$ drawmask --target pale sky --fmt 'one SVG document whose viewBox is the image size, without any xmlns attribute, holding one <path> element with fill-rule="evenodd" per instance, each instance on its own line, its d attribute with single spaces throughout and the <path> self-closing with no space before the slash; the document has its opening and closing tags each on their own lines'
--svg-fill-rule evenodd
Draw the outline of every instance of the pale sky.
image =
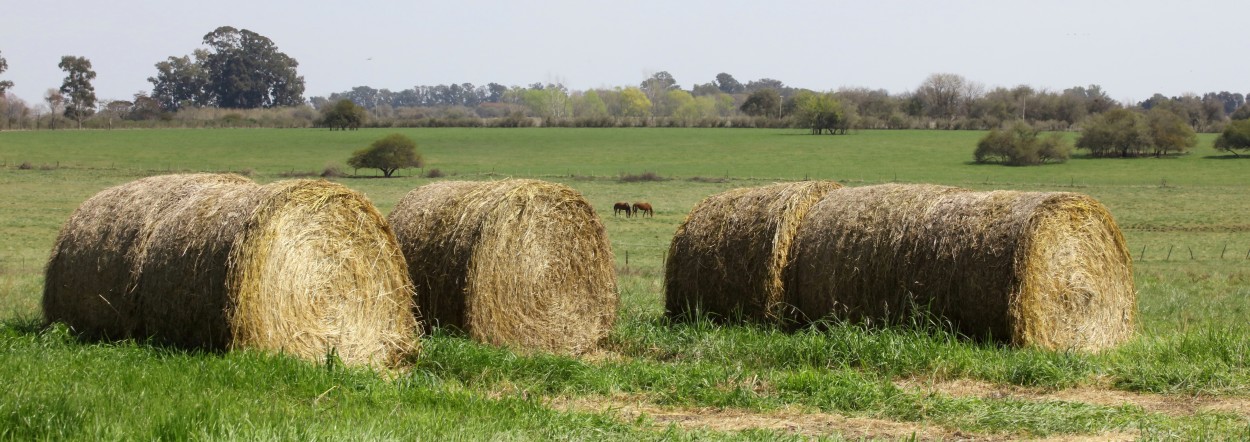
<svg viewBox="0 0 1250 442">
<path fill-rule="evenodd" d="M 97 96 L 102 99 L 129 99 L 136 91 L 150 91 L 155 63 L 202 48 L 202 37 L 223 24 L 253 31 L 272 39 L 280 50 L 299 61 L 307 96 L 323 96 L 361 85 L 398 91 L 420 85 L 457 83 L 522 85 L 560 81 L 574 90 L 636 85 L 656 71 L 669 71 L 683 88 L 712 81 L 719 72 L 728 72 L 741 82 L 768 77 L 792 86 L 822 91 L 846 87 L 868 87 L 897 93 L 915 89 L 930 73 L 955 73 L 990 87 L 1024 85 L 1055 91 L 1098 83 L 1113 99 L 1141 101 L 1158 92 L 1169 96 L 1216 91 L 1250 93 L 1250 59 L 1242 32 L 1250 15 L 1250 1 L 941 1 L 658 0 L 636 1 L 411 1 L 221 0 L 188 2 L 172 0 L 66 1 L 0 0 L 0 54 L 10 65 L 0 78 L 16 83 L 11 91 L 34 106 L 47 88 L 58 88 L 65 74 L 56 67 L 62 55 L 86 56 L 93 63 Z"/>
</svg>

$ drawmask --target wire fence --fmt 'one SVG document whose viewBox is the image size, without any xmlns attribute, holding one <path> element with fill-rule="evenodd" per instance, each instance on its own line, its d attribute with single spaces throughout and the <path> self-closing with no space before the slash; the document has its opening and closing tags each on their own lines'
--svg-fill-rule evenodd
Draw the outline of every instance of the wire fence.
<svg viewBox="0 0 1250 442">
<path fill-rule="evenodd" d="M 1163 262 L 1186 261 L 1242 261 L 1250 263 L 1250 246 L 1240 246 L 1229 243 L 1219 247 L 1182 245 L 1144 245 L 1134 251 L 1134 259 L 1138 262 Z"/>
</svg>

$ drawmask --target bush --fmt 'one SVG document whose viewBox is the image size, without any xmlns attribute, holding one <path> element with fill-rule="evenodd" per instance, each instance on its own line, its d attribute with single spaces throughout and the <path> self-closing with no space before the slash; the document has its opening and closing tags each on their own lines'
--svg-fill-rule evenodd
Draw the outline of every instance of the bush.
<svg viewBox="0 0 1250 442">
<path fill-rule="evenodd" d="M 645 172 L 639 175 L 631 174 L 622 174 L 619 179 L 620 182 L 633 182 L 656 181 L 664 181 L 666 179 L 653 172 Z"/>
<path fill-rule="evenodd" d="M 375 168 L 381 170 L 386 178 L 392 177 L 394 172 L 401 168 L 420 167 L 424 164 L 422 158 L 416 151 L 417 143 L 404 135 L 395 133 L 374 142 L 368 147 L 356 151 L 348 161 L 349 165 L 355 168 Z"/>
<path fill-rule="evenodd" d="M 1145 117 L 1139 113 L 1126 109 L 1114 109 L 1090 118 L 1086 122 L 1080 138 L 1076 141 L 1076 147 L 1089 150 L 1094 157 L 1126 157 L 1143 155 L 1152 145 L 1148 126 L 1145 121 Z"/>
<path fill-rule="evenodd" d="M 434 168 L 428 170 L 425 175 L 426 178 L 440 178 L 446 176 L 440 169 Z"/>
<path fill-rule="evenodd" d="M 1061 134 L 1055 133 L 1045 136 L 1023 121 L 1018 121 L 1006 128 L 993 130 L 978 142 L 974 155 L 975 161 L 979 163 L 999 163 L 1018 166 L 1029 165 L 1037 165 L 1049 162 L 1064 162 L 1070 157 L 1071 148 Z"/>
<path fill-rule="evenodd" d="M 28 161 L 26 161 L 21 163 L 18 167 L 19 170 L 29 170 L 33 169 L 33 165 Z"/>
<path fill-rule="evenodd" d="M 1238 157 L 1236 150 L 1250 150 L 1250 120 L 1234 120 L 1226 125 L 1224 130 L 1214 143 L 1214 149 L 1229 152 Z"/>
<path fill-rule="evenodd" d="M 331 163 L 332 164 L 327 164 L 321 173 L 320 176 L 324 178 L 332 178 L 341 177 L 345 175 L 339 165 Z"/>
</svg>

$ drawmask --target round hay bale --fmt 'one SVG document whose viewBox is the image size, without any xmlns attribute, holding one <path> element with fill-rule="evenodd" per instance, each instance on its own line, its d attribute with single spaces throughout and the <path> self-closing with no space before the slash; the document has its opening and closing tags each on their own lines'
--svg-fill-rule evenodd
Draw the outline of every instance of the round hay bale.
<svg viewBox="0 0 1250 442">
<path fill-rule="evenodd" d="M 364 196 L 343 186 L 323 181 L 295 180 L 260 186 L 238 175 L 158 175 L 108 189 L 85 201 L 71 216 L 59 235 L 47 269 L 43 303 L 46 320 L 64 322 L 87 337 L 149 339 L 186 348 L 217 350 L 251 348 L 284 353 L 321 361 L 331 352 L 347 364 L 395 366 L 417 351 L 417 327 L 412 305 L 412 289 L 399 248 L 383 217 Z"/>
<path fill-rule="evenodd" d="M 605 230 L 597 214 L 581 194 L 566 186 L 535 180 L 510 179 L 490 182 L 436 182 L 413 190 L 401 199 L 388 217 L 408 261 L 409 270 L 417 290 L 417 304 L 428 325 L 462 330 L 475 340 L 497 345 L 575 354 L 590 350 L 612 330 L 619 302 L 613 256 Z"/>
<path fill-rule="evenodd" d="M 812 208 L 797 234 L 793 271 L 788 277 L 802 313 L 813 319 L 829 316 L 863 322 L 906 323 L 922 310 L 947 319 L 967 336 L 1010 342 L 1015 345 L 1064 350 L 1097 350 L 1112 347 L 1132 337 L 1137 302 L 1130 256 L 1120 231 L 1105 206 L 1082 194 L 1005 191 L 979 192 L 945 186 L 888 184 L 833 191 Z"/>
<path fill-rule="evenodd" d="M 665 276 L 666 312 L 672 319 L 689 320 L 705 315 L 716 320 L 744 319 L 749 321 L 780 323 L 792 320 L 794 299 L 788 293 L 783 281 L 784 269 L 789 265 L 794 234 L 811 206 L 827 193 L 842 186 L 833 181 L 805 181 L 731 190 L 707 197 L 694 207 L 676 231 L 667 256 Z"/>
</svg>

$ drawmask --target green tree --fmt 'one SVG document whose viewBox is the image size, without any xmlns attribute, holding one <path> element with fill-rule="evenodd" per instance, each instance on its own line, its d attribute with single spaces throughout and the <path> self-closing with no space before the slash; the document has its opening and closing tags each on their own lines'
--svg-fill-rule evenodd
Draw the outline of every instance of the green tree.
<svg viewBox="0 0 1250 442">
<path fill-rule="evenodd" d="M 13 81 L 4 80 L 0 82 L 0 100 L 3 100 L 6 93 L 9 88 L 13 87 Z M 0 54 L 0 75 L 8 69 L 7 60 Z"/>
<path fill-rule="evenodd" d="M 1233 120 L 1226 125 L 1224 130 L 1221 134 L 1214 142 L 1214 149 L 1229 152 L 1239 157 L 1237 150 L 1250 150 L 1250 119 Z"/>
<path fill-rule="evenodd" d="M 573 116 L 578 117 L 600 118 L 608 116 L 608 110 L 605 102 L 596 91 L 590 90 L 576 97 L 573 101 Z"/>
<path fill-rule="evenodd" d="M 1138 156 L 1150 149 L 1152 145 L 1149 129 L 1142 114 L 1126 109 L 1114 109 L 1090 118 L 1086 120 L 1081 134 L 1076 143 L 1077 148 L 1089 150 L 1094 157 L 1123 157 Z"/>
<path fill-rule="evenodd" d="M 626 88 L 620 91 L 620 97 L 621 115 L 627 117 L 649 117 L 651 113 L 652 104 L 650 99 L 639 88 Z"/>
<path fill-rule="evenodd" d="M 711 96 L 700 96 L 689 99 L 681 99 L 679 105 L 673 112 L 673 116 L 687 122 L 691 122 L 705 118 L 714 118 L 718 116 L 718 112 L 716 108 L 716 100 Z M 669 92 L 671 93 L 686 93 L 683 91 Z"/>
<path fill-rule="evenodd" d="M 206 77 L 206 91 L 216 106 L 224 108 L 265 108 L 281 106 L 295 106 L 303 103 L 304 79 L 297 72 L 298 62 L 279 50 L 270 39 L 249 30 L 223 26 L 204 36 L 203 43 L 209 47 L 200 63 Z"/>
<path fill-rule="evenodd" d="M 752 116 L 780 116 L 781 98 L 779 92 L 775 89 L 760 89 L 750 94 L 740 108 L 743 113 Z"/>
<path fill-rule="evenodd" d="M 390 177 L 400 168 L 422 167 L 423 160 L 416 150 L 416 143 L 406 136 L 396 133 L 375 141 L 368 147 L 356 151 L 347 161 L 350 166 L 357 169 L 364 168 L 375 168 L 381 170 L 385 177 Z"/>
<path fill-rule="evenodd" d="M 1156 157 L 1169 154 L 1183 153 L 1196 146 L 1198 142 L 1195 131 L 1179 116 L 1173 112 L 1161 107 L 1157 107 L 1149 111 L 1147 115 L 1147 122 L 1151 139 L 1151 143 Z"/>
<path fill-rule="evenodd" d="M 662 96 L 660 101 L 654 106 L 657 107 L 656 116 L 676 116 L 678 110 L 684 106 L 690 106 L 694 101 L 694 97 L 688 92 L 678 89 L 670 90 Z"/>
<path fill-rule="evenodd" d="M 992 130 L 978 142 L 974 155 L 975 161 L 979 163 L 1000 163 L 1017 166 L 1042 164 L 1049 162 L 1064 162 L 1070 157 L 1071 147 L 1061 134 L 1053 133 L 1044 137 L 1027 123 L 1017 119 L 1010 127 Z"/>
<path fill-rule="evenodd" d="M 845 125 L 840 124 L 843 116 L 843 107 L 832 93 L 816 93 L 808 91 L 803 91 L 795 95 L 793 99 L 794 105 L 794 118 L 796 123 L 805 128 L 810 129 L 812 134 L 818 135 L 826 131 L 830 134 L 837 134 L 839 129 L 843 134 L 847 130 Z"/>
<path fill-rule="evenodd" d="M 730 94 L 744 93 L 745 87 L 731 75 L 727 73 L 717 73 L 715 83 L 718 89 L 724 93 Z"/>
<path fill-rule="evenodd" d="M 64 115 L 75 120 L 81 130 L 83 119 L 93 114 L 96 106 L 96 98 L 93 86 L 90 82 L 96 78 L 96 74 L 92 69 L 91 62 L 84 57 L 63 56 L 58 66 L 67 74 L 59 90 L 66 97 Z"/>
<path fill-rule="evenodd" d="M 212 105 L 213 101 L 207 90 L 209 80 L 203 68 L 202 64 L 208 53 L 205 49 L 195 50 L 195 59 L 188 56 L 178 57 L 171 56 L 166 60 L 156 64 L 157 76 L 146 79 L 153 84 L 151 98 L 156 99 L 165 111 L 174 112 L 188 104 L 200 106 L 207 106 Z"/>
<path fill-rule="evenodd" d="M 1235 120 L 1243 120 L 1250 119 L 1250 102 L 1235 109 L 1229 116 L 1230 119 Z"/>
<path fill-rule="evenodd" d="M 320 124 L 323 126 L 328 127 L 332 130 L 356 130 L 366 122 L 367 118 L 367 111 L 362 107 L 347 99 L 338 100 L 333 106 L 325 108 Z"/>
</svg>

